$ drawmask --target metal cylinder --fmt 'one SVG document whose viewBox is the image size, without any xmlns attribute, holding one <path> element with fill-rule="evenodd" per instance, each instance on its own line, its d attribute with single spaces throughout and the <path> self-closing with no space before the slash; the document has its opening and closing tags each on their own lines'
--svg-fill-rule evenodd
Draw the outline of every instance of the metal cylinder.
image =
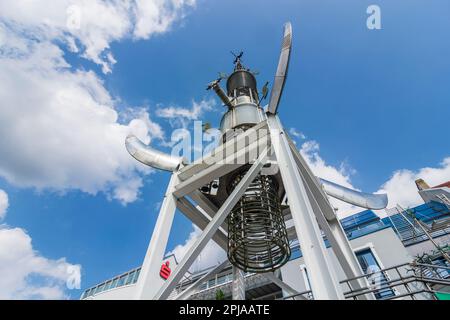
<svg viewBox="0 0 450 320">
<path fill-rule="evenodd" d="M 259 273 L 273 271 L 285 264 L 289 259 L 291 253 L 284 221 L 281 209 L 281 202 L 278 195 L 278 186 L 277 182 L 273 177 L 260 174 L 255 178 L 239 201 L 230 213 L 228 217 L 228 258 L 231 263 L 238 268 L 247 272 L 254 272 Z M 235 187 L 246 172 L 242 172 L 234 178 L 231 184 L 231 188 Z"/>
<path fill-rule="evenodd" d="M 215 92 L 225 105 L 230 108 L 232 107 L 231 102 L 229 98 L 223 90 L 218 84 L 214 85 L 212 87 Z"/>
<path fill-rule="evenodd" d="M 233 129 L 244 127 L 248 128 L 265 120 L 265 115 L 263 109 L 259 107 L 252 103 L 240 103 L 237 107 L 231 108 L 224 114 L 221 120 L 220 125 L 220 129 L 223 134 L 227 131 Z"/>
<path fill-rule="evenodd" d="M 257 83 L 254 75 L 250 72 L 246 70 L 241 69 L 236 71 L 230 75 L 227 81 L 227 86 L 226 84 L 228 96 L 235 96 L 234 93 L 235 90 L 244 89 L 242 88 L 253 90 L 253 92 L 257 92 Z M 240 96 L 239 92 L 236 96 Z"/>
</svg>

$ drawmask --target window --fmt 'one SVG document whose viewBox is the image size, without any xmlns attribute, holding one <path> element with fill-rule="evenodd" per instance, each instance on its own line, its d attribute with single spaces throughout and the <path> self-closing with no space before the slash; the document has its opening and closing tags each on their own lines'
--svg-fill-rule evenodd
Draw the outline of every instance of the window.
<svg viewBox="0 0 450 320">
<path fill-rule="evenodd" d="M 125 282 L 125 280 L 127 276 L 127 274 L 126 274 L 122 276 L 121 276 L 118 281 L 117 287 L 123 286 Z"/>
<path fill-rule="evenodd" d="M 105 284 L 101 284 L 97 289 L 96 293 L 100 293 L 101 292 L 104 290 Z"/>
<path fill-rule="evenodd" d="M 128 285 L 132 283 L 134 277 L 135 271 L 133 271 L 129 273 L 127 279 L 125 283 L 125 285 Z"/>
<path fill-rule="evenodd" d="M 138 279 L 141 269 L 137 269 L 137 272 L 136 270 L 135 276 L 133 280 L 133 283 L 136 283 Z"/>
<path fill-rule="evenodd" d="M 378 289 L 374 294 L 377 299 L 385 299 L 391 297 L 395 295 L 394 291 L 387 286 L 388 279 L 384 272 L 380 272 L 381 268 L 375 256 L 370 248 L 356 252 L 356 256 L 365 274 L 371 274 L 368 276 L 369 284 Z"/>
<path fill-rule="evenodd" d="M 110 289 L 111 287 L 112 281 L 111 280 L 107 282 L 104 289 L 105 291 Z"/>
<path fill-rule="evenodd" d="M 227 275 L 223 275 L 217 278 L 217 284 L 220 285 L 225 283 L 229 280 L 228 279 Z"/>
<path fill-rule="evenodd" d="M 111 289 L 116 287 L 118 282 L 118 278 L 115 278 L 112 283 L 110 287 Z"/>
<path fill-rule="evenodd" d="M 446 267 L 450 267 L 450 264 L 446 261 L 444 257 L 441 256 L 433 260 L 432 261 L 433 266 L 434 265 Z M 440 278 L 446 279 L 450 277 L 450 270 L 445 268 L 437 268 L 436 271 Z"/>
<path fill-rule="evenodd" d="M 93 288 L 91 292 L 92 292 L 92 295 L 94 295 L 99 292 L 98 289 L 100 287 L 96 287 L 94 288 Z"/>
<path fill-rule="evenodd" d="M 81 299 L 85 299 L 89 294 L 90 289 L 89 289 L 85 291 L 82 296 Z"/>
<path fill-rule="evenodd" d="M 208 281 L 208 288 L 210 288 L 214 286 L 215 284 L 215 279 L 214 278 L 209 280 Z"/>
</svg>

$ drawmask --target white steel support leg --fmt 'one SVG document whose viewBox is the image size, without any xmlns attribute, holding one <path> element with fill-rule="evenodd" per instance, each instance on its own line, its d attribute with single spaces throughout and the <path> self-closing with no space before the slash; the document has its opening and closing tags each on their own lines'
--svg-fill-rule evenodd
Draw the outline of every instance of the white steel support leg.
<svg viewBox="0 0 450 320">
<path fill-rule="evenodd" d="M 355 254 L 339 221 L 332 206 L 329 201 L 327 196 L 319 184 L 316 178 L 296 148 L 294 144 L 290 142 L 290 146 L 294 156 L 301 176 L 305 184 L 307 193 L 313 208 L 317 221 L 328 239 L 335 254 L 347 278 L 356 278 L 362 276 L 363 273 Z M 359 278 L 350 282 L 352 289 L 356 290 L 364 288 L 368 286 L 368 281 L 364 278 Z M 361 299 L 374 299 L 373 293 L 358 297 Z"/>
<path fill-rule="evenodd" d="M 167 298 L 195 260 L 223 222 L 231 210 L 236 204 L 242 196 L 250 184 L 255 178 L 267 160 L 267 147 L 261 153 L 255 163 L 250 168 L 224 203 L 211 221 L 194 244 L 188 251 L 180 263 L 169 278 L 155 296 L 155 299 L 160 300 L 167 299 Z"/>
<path fill-rule="evenodd" d="M 331 247 L 337 258 L 347 278 L 354 278 L 363 274 L 356 257 L 348 242 L 348 240 L 342 227 L 337 219 L 329 221 L 325 218 L 317 201 L 312 195 L 311 191 L 309 190 L 309 186 L 306 182 L 305 185 L 307 188 L 307 193 L 320 226 L 330 243 Z M 349 282 L 353 290 L 360 290 L 369 286 L 366 278 L 358 278 Z M 374 298 L 373 294 L 368 294 L 357 297 L 362 300 L 370 300 Z"/>
<path fill-rule="evenodd" d="M 312 291 L 315 299 L 322 300 L 329 300 L 344 299 L 342 291 L 328 254 L 309 199 L 285 134 L 283 129 L 277 117 L 273 115 L 268 115 L 268 121 L 271 139 L 272 147 L 275 152 L 281 175 L 288 199 L 297 235 L 308 271 Z"/>
<path fill-rule="evenodd" d="M 164 199 L 161 206 L 160 210 L 146 254 L 136 286 L 136 299 L 153 299 L 154 296 L 159 288 L 157 284 L 162 282 L 159 276 L 159 272 L 166 248 L 176 208 L 176 199 L 173 195 L 174 187 L 179 182 L 176 172 L 171 177 Z"/>
<path fill-rule="evenodd" d="M 245 286 L 244 271 L 243 271 L 238 268 L 234 266 L 232 266 L 232 274 L 233 278 L 232 285 L 232 300 L 245 300 Z"/>
</svg>

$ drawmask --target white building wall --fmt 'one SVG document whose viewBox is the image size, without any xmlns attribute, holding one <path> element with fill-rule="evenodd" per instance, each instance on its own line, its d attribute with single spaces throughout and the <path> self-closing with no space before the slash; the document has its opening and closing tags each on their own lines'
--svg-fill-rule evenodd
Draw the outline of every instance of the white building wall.
<svg viewBox="0 0 450 320">
<path fill-rule="evenodd" d="M 436 250 L 436 248 L 432 243 L 432 242 L 428 240 L 412 245 L 411 245 L 406 248 L 410 254 L 411 256 L 416 257 L 417 255 L 421 255 L 424 253 L 431 253 L 431 252 Z M 443 236 L 432 239 L 439 245 L 444 246 L 450 243 L 450 235 L 448 234 Z"/>
<path fill-rule="evenodd" d="M 392 229 L 391 228 L 387 228 L 349 241 L 353 249 L 357 251 L 370 247 L 379 261 L 381 268 L 386 268 L 397 265 L 410 262 L 412 261 L 412 257 L 408 252 Z M 304 265 L 304 258 L 302 257 L 290 261 L 280 269 L 283 281 L 298 291 L 301 292 L 309 290 L 305 281 L 301 270 Z M 346 279 L 345 275 L 339 264 L 337 259 L 331 248 L 327 248 L 327 252 L 330 256 L 330 258 L 337 271 L 339 281 Z M 394 277 L 397 275 L 392 272 L 388 276 Z M 348 291 L 348 287 L 343 287 L 344 291 Z"/>
</svg>

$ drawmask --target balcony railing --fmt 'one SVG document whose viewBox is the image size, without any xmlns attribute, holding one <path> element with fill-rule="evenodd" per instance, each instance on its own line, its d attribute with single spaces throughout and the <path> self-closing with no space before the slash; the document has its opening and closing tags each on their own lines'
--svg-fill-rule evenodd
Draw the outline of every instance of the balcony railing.
<svg viewBox="0 0 450 320">
<path fill-rule="evenodd" d="M 101 283 L 84 291 L 80 299 L 85 299 L 105 291 L 124 286 L 135 284 L 137 281 L 140 273 L 141 267 L 139 267 L 127 272 L 108 280 Z"/>
</svg>

